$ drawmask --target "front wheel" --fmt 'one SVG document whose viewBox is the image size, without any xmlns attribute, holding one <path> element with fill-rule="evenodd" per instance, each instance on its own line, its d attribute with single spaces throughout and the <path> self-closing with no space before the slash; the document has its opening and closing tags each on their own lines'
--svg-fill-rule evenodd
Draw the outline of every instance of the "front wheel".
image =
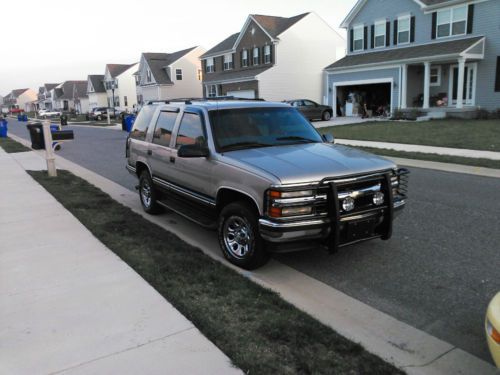
<svg viewBox="0 0 500 375">
<path fill-rule="evenodd" d="M 249 204 L 243 201 L 229 204 L 222 211 L 219 217 L 218 231 L 219 243 L 224 256 L 230 262 L 242 268 L 249 270 L 255 269 L 265 264 L 270 257 L 265 249 L 265 242 L 260 236 L 258 229 L 258 217 L 253 207 Z"/>
<path fill-rule="evenodd" d="M 324 111 L 322 115 L 322 120 L 325 121 L 329 121 L 331 118 L 331 113 L 328 111 Z"/>
<path fill-rule="evenodd" d="M 148 172 L 144 171 L 140 176 L 139 183 L 139 193 L 142 206 L 145 212 L 152 214 L 159 214 L 162 210 L 161 206 L 158 203 L 158 194 L 156 190 L 153 185 L 152 180 Z"/>
</svg>

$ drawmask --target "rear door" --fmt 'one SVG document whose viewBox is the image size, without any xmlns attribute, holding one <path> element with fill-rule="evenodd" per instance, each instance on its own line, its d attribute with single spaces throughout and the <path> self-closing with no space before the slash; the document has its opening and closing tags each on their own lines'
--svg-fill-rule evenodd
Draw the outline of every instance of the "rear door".
<svg viewBox="0 0 500 375">
<path fill-rule="evenodd" d="M 149 145 L 146 141 L 146 137 L 150 123 L 157 108 L 157 106 L 144 106 L 134 123 L 134 126 L 127 140 L 128 146 L 129 164 L 135 168 L 138 160 L 147 164 Z"/>
<path fill-rule="evenodd" d="M 320 110 L 317 104 L 312 101 L 308 100 L 304 100 L 304 107 L 308 118 L 313 119 L 319 118 L 321 117 Z"/>
</svg>

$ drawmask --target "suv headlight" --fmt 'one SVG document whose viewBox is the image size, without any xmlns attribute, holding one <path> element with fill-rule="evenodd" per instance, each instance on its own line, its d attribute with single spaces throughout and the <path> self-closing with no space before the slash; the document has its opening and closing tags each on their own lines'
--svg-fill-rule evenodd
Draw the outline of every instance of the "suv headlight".
<svg viewBox="0 0 500 375">
<path fill-rule="evenodd" d="M 313 214 L 314 210 L 313 202 L 315 201 L 314 190 L 289 191 L 269 190 L 267 194 L 267 212 L 269 217 L 274 218 L 288 218 L 296 216 L 304 216 Z"/>
</svg>

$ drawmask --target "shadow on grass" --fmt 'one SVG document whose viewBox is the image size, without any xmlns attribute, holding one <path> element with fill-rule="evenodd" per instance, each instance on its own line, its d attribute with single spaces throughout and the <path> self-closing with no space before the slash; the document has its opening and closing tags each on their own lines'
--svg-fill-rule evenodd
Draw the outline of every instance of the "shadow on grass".
<svg viewBox="0 0 500 375">
<path fill-rule="evenodd" d="M 248 374 L 394 374 L 401 372 L 379 358 L 367 352 L 359 345 L 348 340 L 280 298 L 277 294 L 258 285 L 206 255 L 200 250 L 184 242 L 176 236 L 154 224 L 115 201 L 96 187 L 66 171 L 59 171 L 58 178 L 48 178 L 44 172 L 28 172 L 50 192 L 102 242 L 126 262 L 192 322 L 240 368 Z"/>
<path fill-rule="evenodd" d="M 23 152 L 32 151 L 31 149 L 25 146 L 20 143 L 13 140 L 9 138 L 0 138 L 0 146 L 4 151 L 8 153 L 12 153 Z"/>
</svg>

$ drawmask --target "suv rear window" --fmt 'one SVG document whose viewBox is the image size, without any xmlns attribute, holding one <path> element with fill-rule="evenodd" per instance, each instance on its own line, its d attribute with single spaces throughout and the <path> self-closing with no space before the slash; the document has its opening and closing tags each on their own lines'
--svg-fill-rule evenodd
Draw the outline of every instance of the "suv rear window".
<svg viewBox="0 0 500 375">
<path fill-rule="evenodd" d="M 153 106 L 144 106 L 141 110 L 136 119 L 134 123 L 134 126 L 130 134 L 130 137 L 135 139 L 144 140 L 146 136 L 147 130 L 152 118 L 155 111 L 157 107 Z"/>
</svg>

